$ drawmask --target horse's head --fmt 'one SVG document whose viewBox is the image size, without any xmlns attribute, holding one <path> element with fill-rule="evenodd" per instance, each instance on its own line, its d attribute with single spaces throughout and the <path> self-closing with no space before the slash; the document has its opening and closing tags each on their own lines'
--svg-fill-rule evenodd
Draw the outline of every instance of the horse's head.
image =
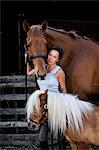
<svg viewBox="0 0 99 150">
<path fill-rule="evenodd" d="M 44 33 L 47 27 L 47 22 L 43 22 L 42 25 L 35 25 L 29 26 L 29 25 L 26 20 L 23 23 L 23 28 L 26 33 L 27 31 L 26 45 L 27 43 L 28 51 L 28 55 L 32 60 L 34 67 L 36 70 L 39 76 L 44 76 L 46 72 L 45 66 L 45 62 L 47 53 L 46 42 L 47 44 L 46 39 L 44 35 Z"/>
<path fill-rule="evenodd" d="M 30 119 L 33 123 L 34 125 L 39 126 L 41 124 L 45 123 L 47 121 L 48 117 L 48 111 L 47 98 L 47 90 L 44 94 L 40 94 L 39 97 L 39 102 L 40 108 L 39 106 L 39 111 L 36 111 L 36 109 Z"/>
</svg>

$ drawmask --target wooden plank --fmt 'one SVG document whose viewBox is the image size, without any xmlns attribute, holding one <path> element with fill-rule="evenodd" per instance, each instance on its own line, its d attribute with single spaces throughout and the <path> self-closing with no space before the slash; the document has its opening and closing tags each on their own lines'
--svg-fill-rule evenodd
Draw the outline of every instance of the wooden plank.
<svg viewBox="0 0 99 150">
<path fill-rule="evenodd" d="M 25 113 L 25 108 L 0 108 L 0 114 L 3 115 L 10 115 L 14 114 L 25 115 L 26 111 Z"/>
<path fill-rule="evenodd" d="M 1 94 L 0 97 L 0 101 L 18 101 L 22 100 L 25 101 L 26 99 L 26 94 Z M 27 94 L 27 97 L 29 97 L 29 94 Z"/>
</svg>

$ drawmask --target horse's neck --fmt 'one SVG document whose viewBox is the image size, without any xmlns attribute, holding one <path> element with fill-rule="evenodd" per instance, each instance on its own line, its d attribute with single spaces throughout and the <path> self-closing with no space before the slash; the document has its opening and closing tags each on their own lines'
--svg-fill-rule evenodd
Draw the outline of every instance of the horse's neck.
<svg viewBox="0 0 99 150">
<path fill-rule="evenodd" d="M 64 52 L 64 56 L 62 60 L 62 64 L 64 61 L 66 65 L 66 61 L 68 64 L 68 57 L 69 59 L 71 54 L 72 54 L 71 50 L 72 51 L 71 47 L 72 43 L 72 41 L 71 37 L 70 37 L 67 35 L 61 32 L 56 31 L 49 29 L 48 28 L 46 32 L 47 34 L 47 42 L 49 46 L 56 45 L 58 45 L 62 48 Z"/>
</svg>

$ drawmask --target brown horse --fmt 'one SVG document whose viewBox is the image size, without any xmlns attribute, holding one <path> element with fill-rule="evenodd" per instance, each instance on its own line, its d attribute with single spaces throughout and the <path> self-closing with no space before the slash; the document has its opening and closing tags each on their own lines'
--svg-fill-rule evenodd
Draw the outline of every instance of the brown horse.
<svg viewBox="0 0 99 150">
<path fill-rule="evenodd" d="M 29 47 L 28 46 L 28 51 L 29 55 L 32 59 L 34 66 L 36 69 L 39 75 L 41 76 L 45 75 L 45 65 L 44 56 L 46 56 L 48 52 L 48 48 L 46 47 L 51 47 L 51 46 L 56 44 L 63 48 L 64 52 L 64 56 L 60 63 L 62 67 L 66 74 L 66 81 L 67 89 L 69 93 L 74 93 L 79 95 L 80 99 L 88 100 L 88 98 L 92 95 L 99 93 L 99 45 L 90 39 L 86 37 L 83 37 L 78 35 L 74 32 L 70 31 L 69 32 L 62 30 L 54 28 L 48 26 L 47 22 L 44 22 L 40 25 L 35 25 L 29 26 L 29 25 L 25 20 L 23 23 L 23 27 L 24 29 L 27 33 L 27 38 L 26 40 Z"/>
<path fill-rule="evenodd" d="M 76 97 L 71 94 L 66 94 L 67 100 L 62 99 L 58 99 L 58 97 L 52 101 L 52 95 L 50 91 L 46 92 L 38 90 L 31 94 L 31 95 L 28 100 L 26 105 L 27 119 L 28 123 L 31 119 L 36 126 L 40 125 L 41 123 L 45 123 L 48 119 L 49 126 L 52 132 L 52 130 L 56 133 L 57 133 L 59 129 L 64 135 L 65 137 L 69 142 L 72 150 L 92 150 L 92 145 L 96 145 L 99 146 L 99 106 L 96 106 L 88 102 L 83 101 Z"/>
</svg>

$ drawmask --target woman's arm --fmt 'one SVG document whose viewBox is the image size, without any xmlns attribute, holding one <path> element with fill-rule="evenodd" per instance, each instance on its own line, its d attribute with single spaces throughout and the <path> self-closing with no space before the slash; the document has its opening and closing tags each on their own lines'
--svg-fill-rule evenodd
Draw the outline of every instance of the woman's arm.
<svg viewBox="0 0 99 150">
<path fill-rule="evenodd" d="M 60 85 L 60 89 L 62 93 L 67 93 L 66 85 L 65 82 L 66 82 L 65 79 L 65 74 L 63 70 L 61 69 L 60 69 L 57 75 L 58 80 Z"/>
<path fill-rule="evenodd" d="M 27 75 L 31 75 L 29 76 L 35 75 L 35 70 L 33 68 L 32 70 L 28 62 L 27 63 Z"/>
</svg>

